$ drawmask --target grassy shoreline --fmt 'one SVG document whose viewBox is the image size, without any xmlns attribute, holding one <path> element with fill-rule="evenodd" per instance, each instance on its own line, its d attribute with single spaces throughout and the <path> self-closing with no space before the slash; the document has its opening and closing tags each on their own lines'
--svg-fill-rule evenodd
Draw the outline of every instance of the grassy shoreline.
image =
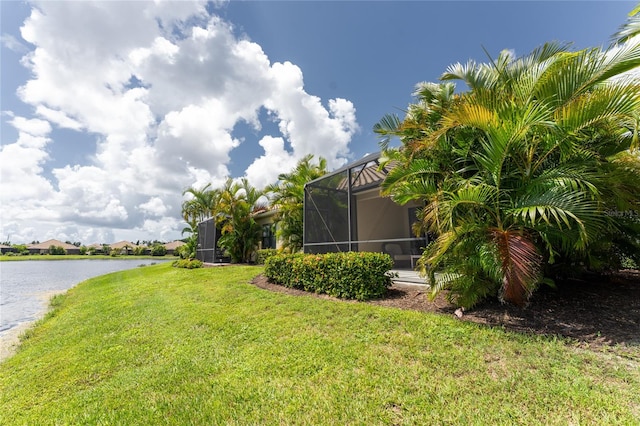
<svg viewBox="0 0 640 426">
<path fill-rule="evenodd" d="M 640 419 L 640 372 L 637 363 L 607 354 L 583 351 L 554 338 L 521 335 L 461 322 L 448 317 L 347 302 L 272 293 L 246 283 L 262 269 L 248 266 L 179 270 L 166 263 L 102 276 L 82 283 L 53 300 L 54 308 L 28 332 L 18 353 L 0 364 L 0 424 L 459 424 L 637 424 Z"/>
</svg>

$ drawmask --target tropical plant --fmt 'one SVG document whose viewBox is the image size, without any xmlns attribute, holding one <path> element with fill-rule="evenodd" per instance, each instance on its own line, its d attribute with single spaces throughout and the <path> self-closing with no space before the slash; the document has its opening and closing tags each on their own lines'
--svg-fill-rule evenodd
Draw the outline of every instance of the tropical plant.
<svg viewBox="0 0 640 426">
<path fill-rule="evenodd" d="M 133 255 L 138 255 L 136 256 L 144 255 L 147 251 L 148 250 L 146 246 L 142 245 L 136 245 L 133 249 Z"/>
<path fill-rule="evenodd" d="M 303 245 L 303 217 L 304 187 L 306 183 L 318 178 L 327 173 L 327 163 L 325 158 L 319 158 L 317 164 L 313 164 L 313 155 L 307 155 L 299 161 L 294 169 L 289 173 L 280 174 L 277 183 L 267 187 L 266 191 L 271 193 L 270 195 L 272 206 L 277 209 L 275 220 L 277 227 L 276 236 L 281 241 L 283 250 L 294 253 L 300 251 Z"/>
<path fill-rule="evenodd" d="M 151 247 L 150 252 L 152 256 L 164 256 L 167 254 L 167 250 L 165 246 L 163 244 L 157 243 Z"/>
<path fill-rule="evenodd" d="M 52 245 L 48 247 L 48 253 L 51 255 L 65 255 L 67 254 L 66 250 L 63 247 Z"/>
<path fill-rule="evenodd" d="M 184 258 L 191 259 L 196 257 L 198 238 L 198 224 L 206 219 L 218 216 L 218 207 L 221 194 L 220 190 L 211 188 L 211 182 L 200 189 L 193 188 L 189 188 L 183 191 L 183 196 L 187 195 L 190 197 L 182 203 L 182 215 L 187 225 L 182 231 L 182 235 L 189 234 L 186 242 L 186 246 L 179 251 L 179 255 Z"/>
<path fill-rule="evenodd" d="M 626 23 L 620 27 L 619 31 L 613 36 L 614 40 L 618 43 L 623 43 L 628 41 L 632 38 L 636 36 L 640 35 L 640 2 L 629 14 L 628 19 Z"/>
<path fill-rule="evenodd" d="M 191 218 L 187 223 L 187 227 L 183 228 L 182 235 L 189 234 L 185 241 L 185 244 L 179 247 L 176 251 L 179 256 L 183 259 L 192 259 L 196 258 L 197 251 L 198 237 L 198 225 L 196 221 Z"/>
<path fill-rule="evenodd" d="M 638 147 L 640 88 L 637 78 L 625 73 L 640 66 L 640 43 L 636 41 L 606 49 L 589 49 L 571 52 L 567 45 L 548 43 L 520 59 L 505 51 L 488 64 L 469 63 L 451 65 L 440 79 L 464 81 L 470 90 L 456 95 L 453 83 L 421 83 L 414 94 L 417 102 L 409 106 L 404 121 L 391 115 L 384 118 L 374 129 L 380 136 L 386 162 L 395 166 L 383 183 L 383 193 L 402 204 L 414 199 L 425 202 L 417 230 L 435 233 L 438 237 L 425 251 L 420 263 L 423 272 L 429 276 L 434 296 L 442 289 L 452 289 L 451 297 L 463 306 L 471 306 L 487 295 L 497 295 L 503 300 L 522 305 L 545 277 L 554 274 L 553 264 L 602 268 L 604 260 L 620 251 L 638 256 L 640 249 L 637 214 L 640 209 L 640 159 L 630 151 Z M 401 138 L 401 148 L 389 148 L 392 135 Z M 616 212 L 631 212 L 628 216 Z"/>
<path fill-rule="evenodd" d="M 188 223 L 193 222 L 198 223 L 203 221 L 208 218 L 216 216 L 219 199 L 221 195 L 219 189 L 212 189 L 210 183 L 200 189 L 190 188 L 183 191 L 183 196 L 189 194 L 189 199 L 185 200 L 182 205 L 182 212 L 184 220 Z"/>
<path fill-rule="evenodd" d="M 254 214 L 265 209 L 265 205 L 263 201 L 264 193 L 253 187 L 245 177 L 238 182 L 228 179 L 220 192 L 219 204 L 221 231 L 221 235 L 218 242 L 218 246 L 224 249 L 234 263 L 248 263 L 258 246 L 261 236 L 262 228 L 254 219 Z"/>
</svg>

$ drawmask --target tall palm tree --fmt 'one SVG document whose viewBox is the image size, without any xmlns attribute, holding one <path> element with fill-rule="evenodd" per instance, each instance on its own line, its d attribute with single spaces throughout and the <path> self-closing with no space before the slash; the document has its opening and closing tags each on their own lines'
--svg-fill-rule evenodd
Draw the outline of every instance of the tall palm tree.
<svg viewBox="0 0 640 426">
<path fill-rule="evenodd" d="M 211 188 L 211 182 L 200 189 L 191 187 L 183 191 L 183 196 L 189 195 L 189 198 L 182 203 L 182 216 L 188 226 L 183 229 L 182 234 L 189 234 L 186 247 L 183 251 L 187 257 L 192 258 L 196 256 L 198 240 L 198 223 L 212 217 L 217 217 L 218 213 L 218 206 L 221 195 L 220 190 Z"/>
<path fill-rule="evenodd" d="M 221 229 L 221 235 L 218 245 L 227 251 L 233 262 L 249 262 L 258 245 L 261 235 L 262 228 L 254 219 L 254 214 L 266 207 L 262 201 L 264 193 L 253 186 L 244 178 L 238 182 L 228 179 L 220 191 L 219 206 Z"/>
<path fill-rule="evenodd" d="M 183 196 L 189 194 L 190 198 L 184 201 L 182 205 L 182 209 L 183 217 L 187 223 L 194 221 L 198 223 L 210 217 L 215 217 L 217 212 L 217 208 L 220 197 L 220 190 L 211 188 L 211 182 L 200 189 L 193 188 L 189 188 L 183 191 Z"/>
<path fill-rule="evenodd" d="M 300 160 L 291 172 L 280 174 L 277 183 L 267 187 L 265 191 L 271 194 L 271 204 L 278 209 L 275 220 L 278 225 L 277 236 L 282 243 L 283 249 L 293 253 L 301 250 L 303 246 L 303 217 L 304 187 L 306 183 L 318 178 L 327 173 L 327 160 L 319 157 L 317 165 L 313 163 L 313 155 L 307 155 Z"/>
<path fill-rule="evenodd" d="M 467 63 L 451 65 L 441 80 L 463 80 L 470 90 L 455 95 L 451 83 L 421 84 L 416 92 L 417 102 L 409 107 L 403 122 L 386 118 L 374 129 L 381 135 L 387 160 L 397 164 L 383 184 L 383 192 L 402 204 L 416 198 L 427 203 L 420 215 L 422 227 L 439 236 L 427 249 L 421 261 L 424 272 L 429 274 L 434 294 L 445 288 L 452 289 L 458 303 L 469 307 L 487 295 L 495 294 L 512 303 L 523 304 L 543 277 L 547 265 L 561 260 L 597 263 L 597 249 L 611 249 L 618 240 L 637 254 L 640 243 L 632 230 L 635 222 L 604 213 L 624 209 L 639 212 L 640 161 L 629 152 L 638 145 L 640 94 L 639 81 L 619 76 L 640 66 L 640 43 L 624 44 L 614 52 L 595 49 L 570 52 L 567 45 L 546 44 L 520 59 L 505 51 L 488 64 Z M 403 145 L 398 149 L 388 149 L 389 136 L 399 136 Z M 437 267 L 445 272 L 436 279 L 434 272 Z"/>
</svg>

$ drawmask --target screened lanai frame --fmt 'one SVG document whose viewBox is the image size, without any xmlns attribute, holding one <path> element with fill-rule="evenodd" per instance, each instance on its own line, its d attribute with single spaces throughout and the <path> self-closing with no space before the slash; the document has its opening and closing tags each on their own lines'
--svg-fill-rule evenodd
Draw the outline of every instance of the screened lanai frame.
<svg viewBox="0 0 640 426">
<path fill-rule="evenodd" d="M 388 165 L 384 168 L 380 168 L 380 153 L 374 153 L 333 172 L 306 184 L 304 192 L 303 249 L 305 253 L 318 253 L 356 251 L 385 252 L 393 256 L 396 268 L 413 267 L 428 242 L 427 237 L 415 237 L 412 231 L 412 225 L 416 218 L 416 211 L 422 206 L 417 203 L 402 206 L 395 203 L 389 198 L 380 196 L 380 186 L 390 169 Z"/>
<path fill-rule="evenodd" d="M 229 258 L 223 255 L 222 250 L 218 246 L 218 241 L 221 235 L 219 227 L 214 218 L 210 218 L 199 223 L 198 224 L 198 242 L 196 250 L 196 258 L 204 263 L 221 263 L 228 262 Z"/>
</svg>

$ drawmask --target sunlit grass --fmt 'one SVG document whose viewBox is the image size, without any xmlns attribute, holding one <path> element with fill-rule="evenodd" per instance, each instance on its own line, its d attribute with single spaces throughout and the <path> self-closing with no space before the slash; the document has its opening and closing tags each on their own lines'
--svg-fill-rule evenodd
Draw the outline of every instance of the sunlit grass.
<svg viewBox="0 0 640 426">
<path fill-rule="evenodd" d="M 0 364 L 0 424 L 375 424 L 637 424 L 640 420 L 640 367 L 631 361 L 604 354 L 582 351 L 555 339 L 520 335 L 461 322 L 448 317 L 369 305 L 271 293 L 247 284 L 261 269 L 249 266 L 183 270 L 163 264 L 98 277 L 79 285 L 54 301 L 56 308 L 29 333 L 18 354 Z"/>
</svg>

